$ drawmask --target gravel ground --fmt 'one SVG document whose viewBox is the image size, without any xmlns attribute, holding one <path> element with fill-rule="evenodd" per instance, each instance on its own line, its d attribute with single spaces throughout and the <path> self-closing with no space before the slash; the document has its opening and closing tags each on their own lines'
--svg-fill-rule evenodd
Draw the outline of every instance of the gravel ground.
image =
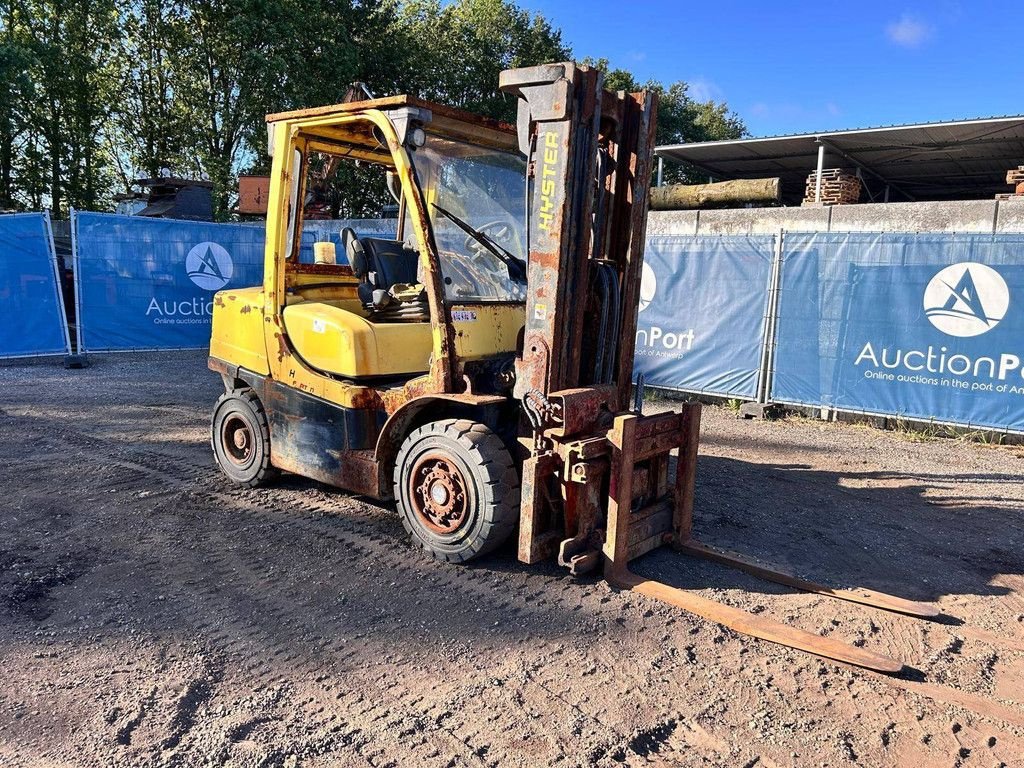
<svg viewBox="0 0 1024 768">
<path fill-rule="evenodd" d="M 99 357 L 88 370 L 67 371 L 52 363 L 0 368 L 0 484 L 5 500 L 0 542 L 0 766 L 670 766 L 967 766 L 1024 765 L 1024 590 L 1022 448 L 998 448 L 797 419 L 773 423 L 741 421 L 726 409 L 705 408 L 695 514 L 697 532 L 706 542 L 748 553 L 834 586 L 865 586 L 940 605 L 945 618 L 931 623 L 789 590 L 661 549 L 634 563 L 634 570 L 718 600 L 903 659 L 909 668 L 898 677 L 881 676 L 746 638 L 647 598 L 615 591 L 598 579 L 572 580 L 554 565 L 522 566 L 509 547 L 468 567 L 429 562 L 409 546 L 393 510 L 302 479 L 287 476 L 272 488 L 248 491 L 231 486 L 214 467 L 207 439 L 208 412 L 220 389 L 201 352 Z"/>
</svg>

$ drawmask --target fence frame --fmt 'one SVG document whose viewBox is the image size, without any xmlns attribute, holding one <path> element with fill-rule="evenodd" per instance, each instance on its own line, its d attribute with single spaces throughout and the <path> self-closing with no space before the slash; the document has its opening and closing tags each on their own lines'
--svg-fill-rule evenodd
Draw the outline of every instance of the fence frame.
<svg viewBox="0 0 1024 768">
<path fill-rule="evenodd" d="M 74 279 L 76 318 L 76 334 L 77 350 L 79 354 L 120 354 L 140 352 L 167 352 L 194 351 L 208 348 L 209 342 L 196 346 L 111 348 L 87 348 L 84 344 L 83 333 L 84 323 L 82 322 L 79 238 L 78 233 L 78 211 L 72 208 L 70 212 L 72 252 L 72 259 L 74 266 Z M 199 222 L 206 224 L 225 224 L 231 226 L 253 226 L 253 224 L 242 222 Z M 175 220 L 184 223 L 196 223 L 189 220 Z M 104 213 L 89 211 L 85 213 Z M 115 216 L 120 214 L 109 214 Z"/>
<path fill-rule="evenodd" d="M 758 384 L 755 402 L 762 405 L 768 404 L 774 370 L 774 354 L 778 320 L 779 291 L 780 287 L 784 231 L 780 228 L 774 236 L 773 256 L 769 281 L 761 364 L 758 374 Z"/>
<path fill-rule="evenodd" d="M 67 356 L 71 354 L 71 345 L 68 321 L 64 305 L 63 291 L 61 285 L 59 267 L 57 261 L 56 252 L 49 209 L 38 212 L 8 214 L 14 216 L 28 216 L 41 215 L 43 223 L 44 234 L 49 252 L 49 261 L 54 282 L 55 298 L 58 306 L 64 343 L 64 350 L 59 352 L 47 352 L 12 355 L 0 355 L 0 360 L 6 361 L 26 359 Z"/>
<path fill-rule="evenodd" d="M 79 355 L 87 353 L 83 347 L 80 278 L 80 269 L 78 249 L 78 211 L 72 207 L 69 214 L 72 253 L 73 275 L 76 324 L 76 350 Z"/>
</svg>

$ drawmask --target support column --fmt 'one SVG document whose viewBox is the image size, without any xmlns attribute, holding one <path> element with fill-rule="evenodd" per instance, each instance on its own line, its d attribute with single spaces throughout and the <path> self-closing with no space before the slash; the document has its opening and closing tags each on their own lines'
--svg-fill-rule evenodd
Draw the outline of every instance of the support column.
<svg viewBox="0 0 1024 768">
<path fill-rule="evenodd" d="M 821 196 L 822 178 L 825 150 L 825 145 L 819 141 L 817 163 L 815 194 L 815 203 L 821 203 Z"/>
</svg>

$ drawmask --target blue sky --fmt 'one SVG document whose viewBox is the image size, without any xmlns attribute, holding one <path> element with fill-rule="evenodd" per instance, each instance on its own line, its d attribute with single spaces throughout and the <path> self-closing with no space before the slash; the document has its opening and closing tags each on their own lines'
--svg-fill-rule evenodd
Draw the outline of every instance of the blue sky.
<svg viewBox="0 0 1024 768">
<path fill-rule="evenodd" d="M 847 0 L 840 2 L 718 2 L 595 0 L 518 0 L 521 7 L 541 13 L 561 28 L 576 57 L 607 57 L 613 65 L 633 71 L 640 79 L 654 78 L 667 83 L 682 79 L 692 84 L 694 96 L 726 101 L 745 121 L 753 136 L 1024 113 L 1024 60 L 1018 44 L 1024 29 L 1024 2 L 956 2 L 944 0 L 912 3 Z"/>
</svg>

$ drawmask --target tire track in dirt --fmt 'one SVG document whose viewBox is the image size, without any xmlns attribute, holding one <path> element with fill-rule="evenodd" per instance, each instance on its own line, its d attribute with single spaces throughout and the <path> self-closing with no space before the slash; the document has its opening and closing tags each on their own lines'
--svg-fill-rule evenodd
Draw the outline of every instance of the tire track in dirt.
<svg viewBox="0 0 1024 768">
<path fill-rule="evenodd" d="M 165 594 L 174 595 L 176 585 L 189 582 L 192 610 L 183 609 L 166 618 L 182 630 L 198 634 L 217 652 L 244 669 L 255 692 L 287 685 L 301 689 L 301 696 L 291 702 L 290 718 L 304 722 L 318 741 L 328 735 L 330 744 L 354 745 L 369 764 L 375 764 L 373 757 L 358 750 L 359 735 L 383 724 L 398 725 L 416 718 L 420 713 L 410 709 L 408 702 L 384 692 L 372 701 L 357 690 L 338 691 L 333 684 L 322 682 L 316 686 L 295 686 L 295 681 L 336 679 L 341 672 L 324 651 L 303 632 L 308 606 L 290 599 L 286 592 L 289 582 L 268 580 L 263 571 L 251 567 L 215 528 L 205 527 L 205 549 L 215 554 L 201 559 L 202 577 L 196 580 L 191 562 L 175 563 L 159 556 L 143 561 L 143 568 L 159 576 L 156 582 Z M 461 753 L 466 765 L 480 765 L 469 750 L 455 738 L 434 738 L 446 735 L 442 730 L 422 740 L 420 752 L 413 750 L 413 758 L 426 761 L 431 755 Z M 258 594 L 239 595 L 230 585 L 239 583 L 261 585 Z M 345 654 L 351 658 L 361 650 L 369 656 L 370 648 L 353 648 Z M 272 634 L 263 628 L 268 625 L 282 630 Z M 346 719 L 336 722 L 339 707 Z M 191 614 L 205 618 L 190 622 Z M 243 613 L 237 610 L 239 604 L 247 606 Z M 408 753 L 412 744 L 403 745 Z M 358 551 L 349 557 L 359 558 Z M 254 610 L 247 607 L 258 602 Z"/>
<path fill-rule="evenodd" d="M 379 561 L 385 557 L 393 558 L 396 544 L 389 534 L 385 535 L 363 525 L 355 533 L 332 530 L 327 536 L 350 552 L 352 561 L 365 561 L 369 556 Z M 169 469 L 176 469 L 169 477 L 171 481 L 191 485 L 197 465 L 186 461 L 168 461 L 165 455 L 141 451 L 136 447 L 116 452 L 130 466 L 136 466 L 140 469 L 161 474 L 167 479 Z M 494 603 L 494 584 L 482 573 L 469 569 L 452 569 L 456 573 L 448 575 L 441 587 L 447 587 L 457 581 L 461 592 L 470 592 L 476 601 L 492 600 L 491 611 L 497 615 L 507 614 L 518 607 L 500 600 Z M 280 534 L 281 526 L 299 528 L 309 533 L 311 527 L 304 518 L 293 518 L 283 521 L 277 511 L 260 504 L 254 511 L 252 503 L 255 493 L 233 488 L 225 493 L 203 490 L 228 503 L 234 501 L 250 502 L 246 515 L 258 514 L 277 527 L 276 533 Z M 335 514 L 331 504 L 322 500 L 312 500 L 299 494 L 299 499 L 292 499 L 288 502 L 306 513 Z M 580 591 L 593 593 L 595 588 L 570 584 L 561 579 L 547 579 L 542 591 L 549 598 L 560 589 L 567 596 Z M 566 702 L 562 700 L 548 713 L 550 721 L 557 721 L 564 711 Z M 618 732 L 607 732 L 604 740 L 613 742 L 623 737 Z M 220 583 L 229 570 L 222 566 L 213 582 Z M 581 712 L 590 722 L 603 728 L 595 717 Z M 549 698 L 552 692 L 538 681 L 537 685 Z M 412 570 L 403 557 L 398 562 L 404 570 Z M 282 494 L 276 491 L 274 497 L 279 503 Z M 155 568 L 160 564 L 155 562 L 151 566 Z M 309 668 L 299 672 L 310 673 Z M 348 521 L 348 527 L 352 528 L 352 521 Z M 396 565 L 393 559 L 388 565 Z M 566 745 L 572 742 L 567 738 Z"/>
<path fill-rule="evenodd" d="M 1014 725 L 1024 728 L 1024 712 L 1012 706 L 1001 704 L 983 696 L 956 689 L 951 686 L 924 682 L 917 682 L 868 673 L 887 684 L 915 694 L 941 702 L 962 707 L 984 717 Z M 379 558 L 394 551 L 387 538 L 378 534 L 364 537 L 360 532 L 356 539 L 349 538 L 347 534 L 330 536 L 337 542 L 353 548 L 359 548 L 359 542 L 372 542 L 373 546 L 362 547 L 364 555 L 372 555 Z M 325 503 L 305 498 L 289 501 L 294 506 L 306 512 L 318 512 L 330 515 L 335 511 Z M 228 491 L 227 497 L 240 497 L 245 498 L 249 495 L 243 491 Z M 493 594 L 489 588 L 477 592 L 476 597 L 487 598 Z M 261 508 L 262 513 L 268 513 L 267 508 Z M 498 609 L 508 609 L 504 606 L 497 605 Z"/>
<path fill-rule="evenodd" d="M 326 535 L 348 553 L 348 560 L 354 563 L 373 558 L 378 562 L 388 556 L 390 568 L 400 571 L 399 578 L 419 569 L 412 566 L 403 558 L 394 559 L 395 541 L 366 526 L 359 526 L 357 533 L 332 531 Z M 166 483 L 194 484 L 194 471 L 201 468 L 191 463 L 132 447 L 114 452 L 123 466 L 159 476 Z M 227 504 L 240 501 L 247 504 L 245 515 L 259 517 L 275 526 L 275 535 L 280 536 L 285 528 L 297 529 L 309 535 L 313 531 L 305 518 L 282 519 L 280 513 L 254 497 L 260 494 L 237 489 L 223 492 L 206 489 L 202 492 Z M 480 602 L 491 600 L 490 611 L 496 615 L 509 613 L 511 605 L 501 601 L 494 602 L 493 585 L 476 584 L 486 578 L 473 570 L 452 568 L 439 587 L 444 588 L 457 584 L 461 592 Z M 220 585 L 236 574 L 241 563 L 235 552 L 231 557 L 223 557 L 213 562 L 203 563 L 208 575 L 202 594 L 206 597 L 221 591 Z M 287 502 L 306 514 L 334 514 L 333 506 L 325 502 L 298 497 Z M 230 635 L 238 635 L 241 626 L 232 624 L 210 637 L 215 643 L 233 653 L 238 651 L 238 644 L 229 644 Z M 154 571 L 163 571 L 167 588 L 188 574 L 166 571 L 166 563 L 154 559 L 146 565 Z M 259 646 L 269 648 L 272 656 L 279 656 L 283 651 L 286 640 L 272 638 L 264 633 L 260 638 Z M 374 719 L 386 712 L 400 711 L 404 702 L 392 699 L 386 706 L 378 705 L 376 713 L 371 708 L 361 713 Z M 305 615 L 306 611 L 300 606 L 290 612 L 271 616 L 280 627 Z M 268 678 L 271 673 L 269 665 L 255 671 L 262 686 L 278 681 L 281 676 Z M 320 670 L 308 664 L 291 669 L 291 675 L 310 675 Z M 264 582 L 262 574 L 249 571 L 249 581 Z M 472 764 L 472 753 L 466 753 L 467 760 Z M 349 657 L 357 654 L 354 649 L 348 652 Z M 210 628 L 200 625 L 201 631 Z M 282 494 L 274 494 L 279 501 Z"/>
</svg>

